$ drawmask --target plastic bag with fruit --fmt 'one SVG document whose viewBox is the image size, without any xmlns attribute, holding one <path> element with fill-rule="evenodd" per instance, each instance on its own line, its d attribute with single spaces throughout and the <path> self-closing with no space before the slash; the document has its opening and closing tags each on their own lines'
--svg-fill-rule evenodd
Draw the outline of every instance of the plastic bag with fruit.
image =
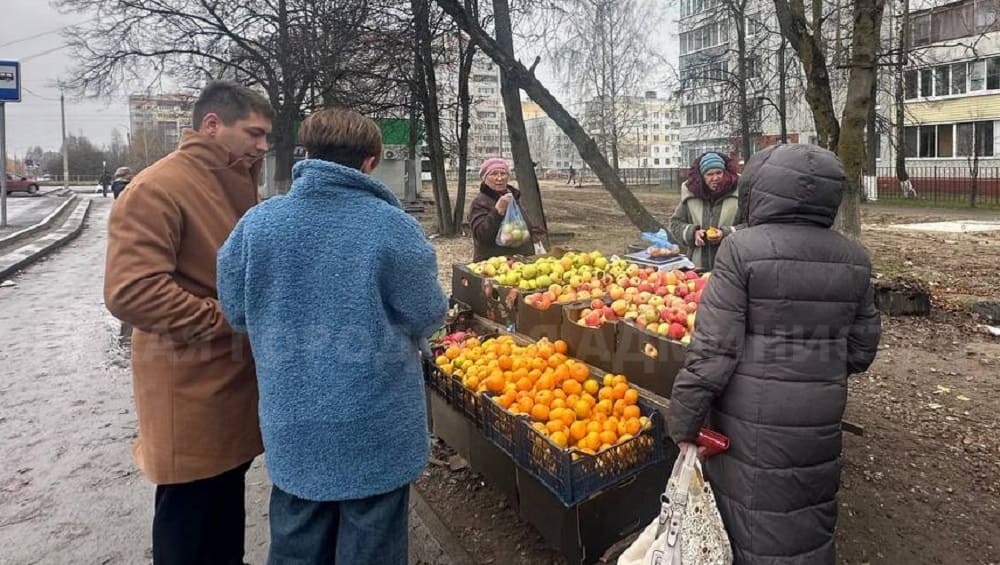
<svg viewBox="0 0 1000 565">
<path fill-rule="evenodd" d="M 678 456 L 664 492 L 661 496 L 661 513 L 618 558 L 618 565 L 731 565 L 733 561 L 732 549 L 710 485 L 704 476 L 697 449 L 691 448 Z M 728 446 L 728 437 L 703 429 L 698 438 L 698 446 L 706 449 L 705 457 L 725 450 Z"/>
<path fill-rule="evenodd" d="M 524 244 L 530 237 L 529 229 L 516 200 L 512 199 L 507 207 L 505 215 L 502 221 L 495 240 L 496 245 L 511 248 L 517 248 Z"/>
<path fill-rule="evenodd" d="M 671 257 L 680 254 L 679 246 L 672 242 L 669 236 L 662 227 L 658 232 L 645 232 L 641 233 L 641 237 L 652 244 L 647 250 L 650 257 Z"/>
</svg>

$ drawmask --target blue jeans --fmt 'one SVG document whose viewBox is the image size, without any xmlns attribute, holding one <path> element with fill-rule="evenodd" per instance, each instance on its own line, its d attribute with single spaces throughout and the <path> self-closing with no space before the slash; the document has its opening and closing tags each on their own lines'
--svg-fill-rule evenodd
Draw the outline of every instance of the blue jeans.
<svg viewBox="0 0 1000 565">
<path fill-rule="evenodd" d="M 391 492 L 362 499 L 339 501 L 309 501 L 285 492 L 273 485 L 269 505 L 271 542 L 267 565 L 408 565 L 408 516 L 409 484 Z"/>
</svg>

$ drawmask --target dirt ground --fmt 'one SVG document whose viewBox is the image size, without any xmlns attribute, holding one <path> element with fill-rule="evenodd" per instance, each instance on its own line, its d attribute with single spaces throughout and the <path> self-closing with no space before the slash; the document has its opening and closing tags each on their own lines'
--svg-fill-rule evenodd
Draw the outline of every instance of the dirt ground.
<svg viewBox="0 0 1000 565">
<path fill-rule="evenodd" d="M 846 434 L 838 532 L 839 560 L 845 564 L 1000 564 L 1000 340 L 990 337 L 968 311 L 969 304 L 978 299 L 1000 299 L 1000 231 L 970 235 L 901 231 L 890 224 L 958 219 L 1000 219 L 1000 212 L 920 208 L 868 203 L 863 209 L 863 237 L 880 277 L 917 279 L 930 286 L 934 308 L 931 317 L 883 317 L 884 334 L 880 352 L 870 372 L 851 378 L 847 419 L 864 427 L 864 436 Z M 489 486 L 473 473 L 432 465 L 417 488 L 466 544 L 479 563 L 562 563 L 531 527 L 523 524 Z M 622 254 L 627 244 L 639 241 L 638 234 L 603 190 L 596 188 L 571 189 L 553 184 L 542 187 L 550 233 L 567 235 L 565 244 L 580 249 Z M 468 237 L 435 238 L 443 287 L 450 288 L 450 264 L 470 261 L 472 243 Z M 636 195 L 659 220 L 666 222 L 677 203 L 676 195 L 647 190 Z M 431 207 L 424 218 L 429 234 L 434 232 Z M 438 445 L 437 457 L 445 460 L 450 451 Z"/>
</svg>

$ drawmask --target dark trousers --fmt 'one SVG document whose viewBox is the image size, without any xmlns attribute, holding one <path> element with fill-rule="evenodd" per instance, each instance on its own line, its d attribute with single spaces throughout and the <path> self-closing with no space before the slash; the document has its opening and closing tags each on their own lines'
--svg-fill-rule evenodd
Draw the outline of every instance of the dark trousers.
<svg viewBox="0 0 1000 565">
<path fill-rule="evenodd" d="M 187 483 L 157 486 L 155 494 L 155 510 L 153 524 L 153 559 L 155 565 L 239 565 L 243 564 L 245 528 L 245 474 L 251 465 L 247 463 L 216 476 Z"/>
<path fill-rule="evenodd" d="M 408 561 L 408 536 L 409 484 L 391 492 L 355 500 L 315 502 L 299 498 L 273 485 L 269 510 L 271 541 L 268 565 L 406 565 Z"/>
</svg>

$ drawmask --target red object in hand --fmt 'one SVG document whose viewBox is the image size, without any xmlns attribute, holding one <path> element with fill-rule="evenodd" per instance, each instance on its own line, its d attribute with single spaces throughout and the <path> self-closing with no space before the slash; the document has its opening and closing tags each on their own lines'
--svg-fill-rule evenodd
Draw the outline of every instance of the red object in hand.
<svg viewBox="0 0 1000 565">
<path fill-rule="evenodd" d="M 708 458 L 712 456 L 727 451 L 730 445 L 730 441 L 728 437 L 720 433 L 705 428 L 701 428 L 699 432 L 698 436 L 695 442 L 697 446 L 705 448 L 704 458 Z"/>
</svg>

